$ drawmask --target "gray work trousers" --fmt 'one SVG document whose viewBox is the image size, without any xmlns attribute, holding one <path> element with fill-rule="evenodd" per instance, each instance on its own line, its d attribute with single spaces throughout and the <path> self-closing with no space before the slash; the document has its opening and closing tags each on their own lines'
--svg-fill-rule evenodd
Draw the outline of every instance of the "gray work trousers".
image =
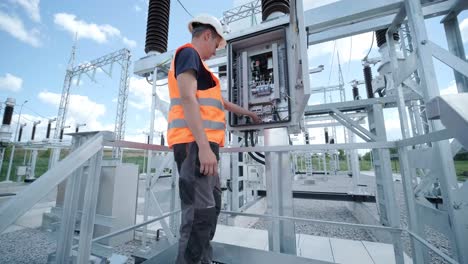
<svg viewBox="0 0 468 264">
<path fill-rule="evenodd" d="M 212 249 L 210 243 L 214 236 L 218 217 L 221 207 L 221 192 L 219 176 L 205 176 L 200 173 L 200 163 L 198 157 L 198 145 L 194 142 L 191 143 L 174 145 L 174 157 L 178 167 L 179 175 L 179 191 L 181 202 L 181 220 L 179 244 L 178 255 L 176 261 L 177 264 L 188 264 L 211 263 L 212 259 Z M 217 144 L 210 142 L 210 146 L 219 161 L 219 147 Z"/>
</svg>

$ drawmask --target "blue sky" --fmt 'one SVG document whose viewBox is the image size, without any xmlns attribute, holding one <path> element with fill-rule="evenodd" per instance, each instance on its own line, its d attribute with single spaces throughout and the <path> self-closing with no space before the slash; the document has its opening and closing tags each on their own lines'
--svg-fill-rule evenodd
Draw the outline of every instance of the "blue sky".
<svg viewBox="0 0 468 264">
<path fill-rule="evenodd" d="M 37 139 L 44 138 L 47 119 L 57 115 L 61 92 L 75 32 L 78 32 L 76 64 L 85 63 L 114 51 L 124 48 L 130 49 L 132 54 L 132 62 L 144 56 L 144 50 L 147 14 L 147 0 L 92 1 L 88 0 L 70 1 L 9 0 L 5 0 L 0 3 L 0 92 L 0 101 L 4 102 L 7 97 L 14 97 L 19 104 L 28 99 L 23 109 L 21 123 L 28 123 L 23 141 L 29 139 L 32 120 L 43 120 L 38 127 Z M 72 97 L 66 123 L 74 128 L 76 123 L 87 123 L 85 130 L 99 130 L 104 129 L 113 131 L 120 72 L 115 65 L 111 79 L 102 72 L 97 73 L 96 83 L 85 77 L 81 78 L 79 85 L 73 85 L 71 89 Z M 149 122 L 150 88 L 145 81 L 132 74 L 131 78 L 126 133 L 126 140 L 143 141 L 142 131 L 148 131 Z M 360 61 L 370 48 L 372 33 L 353 37 L 353 46 L 350 57 L 350 38 L 338 40 L 336 46 L 340 56 L 346 83 L 354 79 L 362 79 L 362 69 Z M 309 67 L 325 64 L 325 72 L 311 76 L 311 86 L 319 86 L 337 83 L 336 56 L 332 67 L 330 68 L 334 42 L 330 42 L 309 47 Z M 190 37 L 185 26 L 190 17 L 176 1 L 171 1 L 171 10 L 168 49 L 172 50 L 189 41 Z M 180 0 L 192 14 L 208 13 L 221 18 L 223 11 L 248 1 L 240 0 L 219 1 L 213 0 L 202 1 Z M 444 92 L 453 91 L 453 72 L 436 61 L 439 86 Z M 439 18 L 432 18 L 427 24 L 430 39 L 446 48 L 445 36 Z M 397 138 L 399 128 L 395 113 L 390 112 L 387 124 L 391 137 Z M 466 48 L 468 40 L 468 16 L 465 11 L 459 17 Z M 306 9 L 331 2 L 334 0 L 304 0 Z M 160 114 L 155 127 L 159 131 L 165 130 L 166 124 Z M 322 94 L 311 97 L 310 103 L 321 103 Z M 370 57 L 378 55 L 375 43 Z M 161 98 L 167 98 L 167 93 L 160 88 Z M 350 87 L 347 85 L 348 98 L 350 98 Z M 15 127 L 17 116 L 13 117 Z M 19 113 L 19 105 L 14 112 Z"/>
</svg>

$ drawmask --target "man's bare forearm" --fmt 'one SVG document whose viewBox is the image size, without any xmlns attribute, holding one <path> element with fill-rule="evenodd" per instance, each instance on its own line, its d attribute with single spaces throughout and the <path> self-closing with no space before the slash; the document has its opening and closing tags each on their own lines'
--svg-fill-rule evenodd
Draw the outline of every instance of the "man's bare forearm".
<svg viewBox="0 0 468 264">
<path fill-rule="evenodd" d="M 251 114 L 251 112 L 246 109 L 243 108 L 239 106 L 224 99 L 223 100 L 225 109 L 238 115 L 243 115 L 250 116 Z"/>
<path fill-rule="evenodd" d="M 238 115 L 244 115 L 250 117 L 253 123 L 257 123 L 255 124 L 261 123 L 261 119 L 254 113 L 235 104 L 223 99 L 223 101 L 225 109 Z"/>
</svg>

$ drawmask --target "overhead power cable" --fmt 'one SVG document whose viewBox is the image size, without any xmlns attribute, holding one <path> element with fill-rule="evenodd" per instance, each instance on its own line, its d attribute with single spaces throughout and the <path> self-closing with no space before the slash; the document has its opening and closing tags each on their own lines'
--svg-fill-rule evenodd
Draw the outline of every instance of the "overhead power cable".
<svg viewBox="0 0 468 264">
<path fill-rule="evenodd" d="M 42 118 L 47 119 L 49 118 L 45 116 L 40 114 L 36 111 L 29 107 L 25 105 L 22 107 L 24 107 L 29 110 L 41 117 Z"/>
<path fill-rule="evenodd" d="M 332 57 L 330 65 L 330 70 L 329 77 L 327 85 L 328 86 L 330 85 L 331 77 L 333 68 L 334 58 L 335 53 L 336 49 L 336 39 L 334 42 L 334 46 L 333 50 Z"/>
<path fill-rule="evenodd" d="M 371 51 L 374 44 L 375 35 L 375 31 L 374 31 L 372 36 L 372 40 L 371 45 L 367 54 L 364 58 L 363 60 L 366 60 Z"/>
<path fill-rule="evenodd" d="M 34 122 L 34 121 L 28 118 L 27 118 L 23 115 L 22 114 L 20 118 L 20 122 L 21 124 L 21 119 L 25 119 L 25 120 L 30 122 Z M 13 112 L 18 115 L 19 115 L 19 113 L 15 111 Z"/>
<path fill-rule="evenodd" d="M 181 0 L 177 0 L 177 1 L 185 11 L 187 14 L 193 18 L 193 16 L 185 7 L 180 1 Z"/>
<path fill-rule="evenodd" d="M 351 35 L 350 40 L 350 48 L 349 52 L 348 67 L 346 75 L 346 79 L 348 79 L 349 78 L 350 68 L 352 57 L 352 50 L 353 42 L 353 38 Z"/>
</svg>

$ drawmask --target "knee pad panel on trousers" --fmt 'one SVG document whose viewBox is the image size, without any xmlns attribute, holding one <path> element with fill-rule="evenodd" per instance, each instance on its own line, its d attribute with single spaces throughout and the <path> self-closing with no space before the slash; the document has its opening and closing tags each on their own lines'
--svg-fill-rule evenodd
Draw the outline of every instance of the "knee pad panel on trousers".
<svg viewBox="0 0 468 264">
<path fill-rule="evenodd" d="M 195 208 L 195 212 L 193 221 L 192 230 L 185 254 L 185 257 L 190 260 L 196 262 L 200 261 L 204 250 L 206 246 L 212 238 L 212 230 L 215 229 L 217 219 L 216 214 L 216 210 L 213 206 L 212 208 L 196 209 Z"/>
<path fill-rule="evenodd" d="M 188 205 L 189 205 L 193 204 L 194 200 L 195 192 L 194 185 L 195 187 L 195 180 L 193 179 L 188 178 L 184 177 L 180 177 L 179 180 L 179 195 L 182 202 Z"/>
</svg>

